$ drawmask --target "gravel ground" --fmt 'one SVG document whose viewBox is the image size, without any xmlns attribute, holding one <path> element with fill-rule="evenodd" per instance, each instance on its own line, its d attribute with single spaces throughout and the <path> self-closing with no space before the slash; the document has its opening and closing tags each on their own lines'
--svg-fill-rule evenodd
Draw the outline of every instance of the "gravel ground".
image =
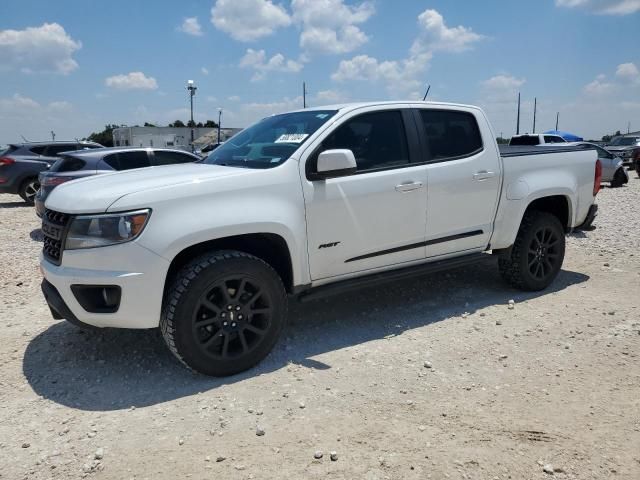
<svg viewBox="0 0 640 480">
<path fill-rule="evenodd" d="M 210 478 L 515 479 L 565 478 L 570 479 L 640 479 L 640 193 L 640 181 L 633 176 L 628 187 L 601 191 L 597 230 L 570 236 L 564 269 L 549 291 L 528 295 L 505 286 L 492 263 L 406 281 L 292 308 L 289 327 L 275 351 L 257 368 L 229 379 L 210 379 L 190 373 L 177 364 L 165 348 L 157 331 L 106 331 L 86 333 L 51 318 L 39 290 L 38 255 L 42 241 L 35 214 L 14 196 L 0 195 L 0 322 L 0 479 L 145 479 Z"/>
</svg>

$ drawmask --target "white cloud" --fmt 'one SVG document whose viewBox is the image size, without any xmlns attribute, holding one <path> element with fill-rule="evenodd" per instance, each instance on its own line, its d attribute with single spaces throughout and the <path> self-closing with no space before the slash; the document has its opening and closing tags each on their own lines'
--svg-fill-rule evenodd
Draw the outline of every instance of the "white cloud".
<svg viewBox="0 0 640 480">
<path fill-rule="evenodd" d="M 69 36 L 61 25 L 54 23 L 45 23 L 39 27 L 29 27 L 23 30 L 0 30 L 0 71 L 16 69 L 26 73 L 52 72 L 66 75 L 77 68 L 78 64 L 72 57 L 75 52 L 81 48 L 82 44 Z"/>
<path fill-rule="evenodd" d="M 471 49 L 473 45 L 485 37 L 474 32 L 469 28 L 463 26 L 451 27 L 447 27 L 441 14 L 435 10 L 429 9 L 419 15 L 418 22 L 421 28 L 420 36 L 416 39 L 412 47 L 412 53 L 417 54 L 425 52 L 445 51 L 456 52 L 461 52 Z"/>
<path fill-rule="evenodd" d="M 582 8 L 598 14 L 615 15 L 628 15 L 640 11 L 640 0 L 556 0 L 556 6 L 570 8 Z"/>
<path fill-rule="evenodd" d="M 240 97 L 237 95 L 231 95 L 233 96 L 229 96 L 227 99 L 232 102 L 236 102 L 240 101 Z"/>
<path fill-rule="evenodd" d="M 340 91 L 332 90 L 324 90 L 318 92 L 313 98 L 314 104 L 322 105 L 325 104 L 337 104 L 346 102 L 350 100 L 349 96 L 344 93 Z"/>
<path fill-rule="evenodd" d="M 386 85 L 387 89 L 393 96 L 406 95 L 412 98 L 418 97 L 423 86 L 421 78 L 428 67 L 434 53 L 438 51 L 461 52 L 472 48 L 473 44 L 482 39 L 482 36 L 465 27 L 460 26 L 452 28 L 447 27 L 441 15 L 436 10 L 425 10 L 418 18 L 420 33 L 411 46 L 409 55 L 406 59 L 381 61 L 368 55 L 358 55 L 349 60 L 341 61 L 337 70 L 331 77 L 335 82 L 344 82 L 352 80 L 375 81 L 381 81 Z"/>
<path fill-rule="evenodd" d="M 291 25 L 291 17 L 282 6 L 274 4 L 271 0 L 217 0 L 211 11 L 211 22 L 218 29 L 228 34 L 237 41 L 250 42 L 271 35 L 279 28 Z"/>
<path fill-rule="evenodd" d="M 486 80 L 481 83 L 482 91 L 482 99 L 480 103 L 486 108 L 494 108 L 501 104 L 513 104 L 516 100 L 519 89 L 526 83 L 526 79 L 512 76 L 508 74 L 499 74 Z"/>
<path fill-rule="evenodd" d="M 178 28 L 178 30 L 189 35 L 196 36 L 202 36 L 203 34 L 202 28 L 199 22 L 197 17 L 186 17 L 183 22 Z"/>
<path fill-rule="evenodd" d="M 249 68 L 256 71 L 251 80 L 256 81 L 263 79 L 268 72 L 296 73 L 302 70 L 304 64 L 290 59 L 286 59 L 283 55 L 279 53 L 274 55 L 268 59 L 265 50 L 258 50 L 248 49 L 239 64 L 241 68 Z"/>
<path fill-rule="evenodd" d="M 209 75 L 209 70 L 205 67 L 201 67 L 201 73 L 204 75 Z"/>
<path fill-rule="evenodd" d="M 0 98 L 0 143 L 6 143 L 20 141 L 23 134 L 29 141 L 50 140 L 50 131 L 55 130 L 58 139 L 63 140 L 83 137 L 89 134 L 92 129 L 105 124 L 96 121 L 92 118 L 76 110 L 70 102 L 61 100 L 46 102 L 38 101 L 30 97 L 16 93 L 9 97 Z"/>
<path fill-rule="evenodd" d="M 365 22 L 376 12 L 373 3 L 366 1 L 354 6 L 346 5 L 343 0 L 292 0 L 293 20 L 301 27 L 300 45 L 305 51 L 329 54 L 342 54 L 354 51 L 367 42 L 369 38 L 357 25 Z"/>
<path fill-rule="evenodd" d="M 112 76 L 105 79 L 105 85 L 108 87 L 120 90 L 154 90 L 158 88 L 156 80 L 152 77 L 147 77 L 143 72 L 129 72 L 131 73 Z"/>
<path fill-rule="evenodd" d="M 583 87 L 583 92 L 588 95 L 593 96 L 601 96 L 606 95 L 610 93 L 614 90 L 615 86 L 613 83 L 607 81 L 605 75 L 599 75 L 593 81 Z"/>
<path fill-rule="evenodd" d="M 616 72 L 616 76 L 624 80 L 634 81 L 640 79 L 640 72 L 634 63 L 623 63 L 625 64 L 620 64 L 617 68 Z"/>
</svg>

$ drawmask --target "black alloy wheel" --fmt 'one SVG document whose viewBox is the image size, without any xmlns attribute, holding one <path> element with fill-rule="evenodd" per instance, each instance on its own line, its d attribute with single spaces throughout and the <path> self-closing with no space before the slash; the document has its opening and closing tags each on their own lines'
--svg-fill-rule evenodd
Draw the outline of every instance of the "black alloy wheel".
<svg viewBox="0 0 640 480">
<path fill-rule="evenodd" d="M 555 229 L 546 226 L 537 230 L 532 237 L 529 247 L 527 260 L 530 274 L 535 278 L 542 281 L 556 269 L 558 263 L 561 259 L 559 248 L 560 239 Z"/>
<path fill-rule="evenodd" d="M 277 272 L 263 260 L 243 252 L 227 250 L 208 253 L 196 258 L 182 268 L 176 275 L 165 296 L 160 323 L 161 332 L 169 349 L 184 365 L 203 374 L 215 376 L 227 376 L 249 369 L 266 357 L 276 343 L 286 322 L 287 312 L 287 294 L 281 279 Z"/>
<path fill-rule="evenodd" d="M 215 360 L 225 360 L 247 354 L 254 350 L 269 330 L 273 314 L 272 301 L 267 290 L 261 288 L 258 280 L 245 276 L 231 276 L 222 279 L 203 292 L 193 313 L 192 326 L 194 337 L 202 352 Z"/>
</svg>

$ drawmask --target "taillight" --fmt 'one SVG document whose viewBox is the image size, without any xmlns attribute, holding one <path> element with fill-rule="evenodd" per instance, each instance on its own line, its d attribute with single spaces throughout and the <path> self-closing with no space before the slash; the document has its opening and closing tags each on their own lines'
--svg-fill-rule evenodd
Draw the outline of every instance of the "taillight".
<svg viewBox="0 0 640 480">
<path fill-rule="evenodd" d="M 0 160 L 0 166 L 9 165 L 11 165 L 15 163 L 15 161 L 13 158 L 9 157 L 1 157 Z"/>
<path fill-rule="evenodd" d="M 56 186 L 66 182 L 73 179 L 72 177 L 66 177 L 48 176 L 44 176 L 41 182 L 41 186 Z"/>
<path fill-rule="evenodd" d="M 602 174 L 602 164 L 600 160 L 596 160 L 595 170 L 594 181 L 593 192 L 593 196 L 596 196 L 598 192 L 599 192 L 601 188 Z"/>
</svg>

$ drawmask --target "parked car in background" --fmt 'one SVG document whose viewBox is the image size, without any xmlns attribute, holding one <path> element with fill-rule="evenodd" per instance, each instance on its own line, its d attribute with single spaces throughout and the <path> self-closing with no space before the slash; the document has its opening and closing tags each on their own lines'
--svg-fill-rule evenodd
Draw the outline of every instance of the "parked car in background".
<svg viewBox="0 0 640 480">
<path fill-rule="evenodd" d="M 73 141 L 75 142 L 41 142 L 14 144 L 10 144 L 4 151 L 0 151 L 0 193 L 19 194 L 25 202 L 33 204 L 39 187 L 38 177 L 40 172 L 47 170 L 57 161 L 61 152 L 104 148 L 99 143 L 87 142 Z"/>
<path fill-rule="evenodd" d="M 39 181 L 41 186 L 35 198 L 36 213 L 41 217 L 44 211 L 45 200 L 55 187 L 69 181 L 95 175 L 146 167 L 185 163 L 190 163 L 201 160 L 199 156 L 177 149 L 155 148 L 145 147 L 141 148 L 121 147 L 114 147 L 87 151 L 65 152 L 60 159 L 55 162 L 49 170 L 40 174 Z"/>
<path fill-rule="evenodd" d="M 524 134 L 522 135 L 516 135 L 511 138 L 509 145 L 514 146 L 532 146 L 545 144 L 549 144 L 566 143 L 566 140 L 562 137 L 558 135 L 546 134 Z"/>
<path fill-rule="evenodd" d="M 599 159 L 602 165 L 602 183 L 610 183 L 610 186 L 614 188 L 620 187 L 624 184 L 628 183 L 629 179 L 629 175 L 624 167 L 622 159 L 618 157 L 604 148 L 596 144 L 588 142 L 569 142 L 562 144 L 546 144 L 545 147 L 578 147 L 586 149 L 592 149 L 596 150 Z"/>
<path fill-rule="evenodd" d="M 640 156 L 640 136 L 618 136 L 605 146 L 606 149 L 612 153 L 619 156 L 627 167 L 633 168 L 635 163 Z"/>
</svg>

